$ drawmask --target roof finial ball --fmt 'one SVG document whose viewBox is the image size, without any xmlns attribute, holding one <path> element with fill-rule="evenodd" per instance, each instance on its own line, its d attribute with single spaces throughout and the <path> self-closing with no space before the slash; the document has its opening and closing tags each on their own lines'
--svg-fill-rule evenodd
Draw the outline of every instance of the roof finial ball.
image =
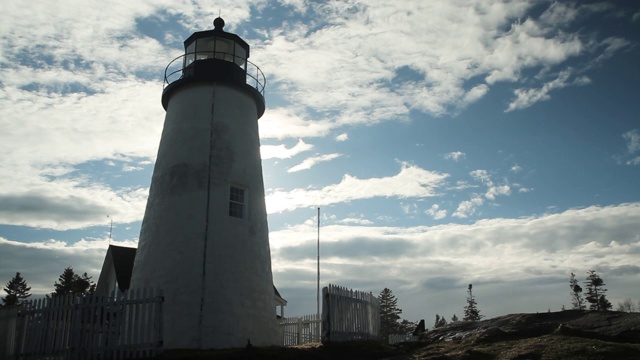
<svg viewBox="0 0 640 360">
<path fill-rule="evenodd" d="M 223 31 L 223 28 L 225 24 L 224 20 L 220 17 L 218 17 L 213 21 L 214 29 L 214 30 L 221 31 Z"/>
</svg>

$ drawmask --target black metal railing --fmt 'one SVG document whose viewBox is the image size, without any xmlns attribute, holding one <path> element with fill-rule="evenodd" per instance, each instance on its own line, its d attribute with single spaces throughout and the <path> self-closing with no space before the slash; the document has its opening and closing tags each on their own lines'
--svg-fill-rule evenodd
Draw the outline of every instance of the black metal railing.
<svg viewBox="0 0 640 360">
<path fill-rule="evenodd" d="M 244 71 L 246 75 L 246 84 L 252 86 L 264 96 L 266 83 L 266 79 L 263 73 L 258 66 L 252 63 L 246 59 L 229 53 L 208 51 L 200 51 L 198 52 L 187 53 L 177 57 L 170 62 L 165 69 L 164 82 L 164 87 L 184 77 L 184 70 L 193 63 L 201 60 L 214 59 L 222 60 L 234 63 Z"/>
</svg>

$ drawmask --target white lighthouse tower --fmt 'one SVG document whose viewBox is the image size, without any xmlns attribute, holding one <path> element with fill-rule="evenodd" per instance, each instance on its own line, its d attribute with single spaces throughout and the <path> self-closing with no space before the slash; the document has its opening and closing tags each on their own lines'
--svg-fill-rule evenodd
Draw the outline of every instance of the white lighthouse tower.
<svg viewBox="0 0 640 360">
<path fill-rule="evenodd" d="M 165 74 L 165 85 L 161 103 L 167 112 L 144 217 L 131 282 L 131 288 L 160 287 L 164 292 L 164 347 L 170 349 L 182 348 L 197 349 L 243 347 L 250 341 L 254 346 L 273 345 L 277 340 L 277 328 L 267 222 L 257 120 L 263 115 L 265 78 L 260 70 L 249 62 L 249 45 L 238 36 L 224 31 L 224 21 L 218 17 L 214 22 L 214 29 L 194 33 L 184 43 L 186 53 L 170 63 Z"/>
</svg>

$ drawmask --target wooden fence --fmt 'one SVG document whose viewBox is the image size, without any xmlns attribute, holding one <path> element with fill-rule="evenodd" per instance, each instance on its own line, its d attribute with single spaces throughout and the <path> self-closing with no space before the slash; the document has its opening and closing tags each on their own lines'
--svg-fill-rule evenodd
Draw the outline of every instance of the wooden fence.
<svg viewBox="0 0 640 360">
<path fill-rule="evenodd" d="M 322 335 L 322 342 L 357 340 L 378 340 L 380 335 L 380 306 L 377 297 L 370 293 L 349 289 L 331 284 L 323 289 Z"/>
<path fill-rule="evenodd" d="M 282 345 L 289 346 L 300 345 L 310 343 L 319 343 L 321 340 L 321 317 L 317 314 L 313 314 L 297 317 L 285 318 L 280 321 L 280 327 L 282 339 Z"/>
<path fill-rule="evenodd" d="M 161 291 L 131 290 L 117 298 L 113 297 L 93 296 L 79 297 L 70 295 L 26 301 L 20 306 L 0 311 L 0 350 L 0 357 L 8 359 L 33 359 L 48 358 L 81 359 L 107 359 L 138 358 L 154 356 L 162 352 L 162 306 L 164 300 Z"/>
</svg>

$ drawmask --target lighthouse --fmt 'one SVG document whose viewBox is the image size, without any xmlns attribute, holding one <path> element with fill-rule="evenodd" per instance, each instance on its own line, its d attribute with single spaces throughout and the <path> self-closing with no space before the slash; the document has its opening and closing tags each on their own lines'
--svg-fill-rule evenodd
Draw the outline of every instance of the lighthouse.
<svg viewBox="0 0 640 360">
<path fill-rule="evenodd" d="M 168 349 L 199 349 L 243 347 L 249 343 L 259 346 L 274 345 L 277 341 L 277 327 L 258 128 L 258 120 L 265 111 L 264 91 L 265 79 L 260 69 L 249 61 L 250 47 L 238 35 L 224 31 L 224 20 L 216 18 L 213 30 L 195 32 L 184 41 L 185 53 L 167 65 L 162 101 L 166 114 L 131 279 L 131 288 L 161 288 L 164 293 L 164 347 Z"/>
</svg>

